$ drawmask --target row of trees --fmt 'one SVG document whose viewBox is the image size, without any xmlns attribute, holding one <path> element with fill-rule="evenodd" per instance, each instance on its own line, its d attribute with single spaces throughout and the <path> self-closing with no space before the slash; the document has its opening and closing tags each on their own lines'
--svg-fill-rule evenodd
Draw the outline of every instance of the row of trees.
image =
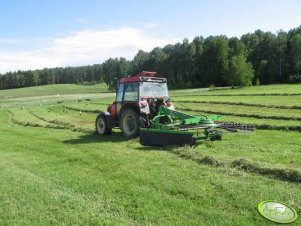
<svg viewBox="0 0 301 226">
<path fill-rule="evenodd" d="M 170 87 L 175 88 L 206 87 L 210 85 L 221 86 L 241 86 L 255 84 L 266 84 L 296 82 L 301 82 L 301 26 L 288 32 L 281 31 L 276 34 L 259 30 L 244 35 L 239 39 L 235 37 L 231 38 L 224 36 L 211 36 L 207 38 L 200 36 L 194 38 L 192 42 L 185 38 L 182 43 L 166 46 L 162 48 L 157 47 L 150 52 L 139 51 L 132 61 L 121 58 L 109 59 L 101 64 L 83 67 L 76 67 L 58 68 L 29 71 L 10 72 L 0 76 L 0 89 L 14 88 L 49 84 L 64 83 L 106 82 L 112 90 L 115 86 L 116 78 L 136 73 L 143 70 L 157 71 L 158 75 L 166 77 L 169 81 Z"/>
<path fill-rule="evenodd" d="M 40 70 L 19 71 L 15 72 L 9 72 L 1 76 L 0 77 L 0 89 L 20 88 L 23 87 L 35 86 L 53 84 L 87 83 L 88 82 L 104 82 L 103 78 L 102 65 L 100 64 L 91 66 L 75 67 L 55 68 L 47 69 L 47 68 Z"/>
</svg>

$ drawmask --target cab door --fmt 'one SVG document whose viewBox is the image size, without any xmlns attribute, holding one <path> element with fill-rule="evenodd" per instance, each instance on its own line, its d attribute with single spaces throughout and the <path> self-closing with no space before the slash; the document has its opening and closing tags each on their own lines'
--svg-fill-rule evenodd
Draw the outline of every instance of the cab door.
<svg viewBox="0 0 301 226">
<path fill-rule="evenodd" d="M 123 99 L 124 93 L 124 83 L 119 83 L 118 88 L 116 93 L 116 97 L 115 104 L 116 102 L 117 115 L 119 115 L 120 110 L 122 106 Z"/>
</svg>

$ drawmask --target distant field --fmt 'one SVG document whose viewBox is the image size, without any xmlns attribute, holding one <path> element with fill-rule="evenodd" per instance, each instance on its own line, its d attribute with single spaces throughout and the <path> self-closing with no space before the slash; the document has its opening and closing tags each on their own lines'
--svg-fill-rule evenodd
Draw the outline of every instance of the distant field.
<svg viewBox="0 0 301 226">
<path fill-rule="evenodd" d="M 88 85 L 64 84 L 47 85 L 43 86 L 29 87 L 16 89 L 0 90 L 0 100 L 3 99 L 11 98 L 39 96 L 61 95 L 62 94 L 72 94 L 91 93 L 95 93 L 108 92 L 108 89 L 105 83 L 100 83 L 102 84 Z"/>
<path fill-rule="evenodd" d="M 172 90 L 171 93 L 178 94 L 182 93 L 186 93 L 186 95 L 195 95 L 199 94 L 208 95 L 225 95 L 254 94 L 299 94 L 300 96 L 300 84 L 291 84 L 289 85 L 274 85 L 256 86 L 248 87 L 233 89 L 209 89 L 208 91 L 203 89 L 181 90 Z"/>
<path fill-rule="evenodd" d="M 101 97 L 109 96 L 113 96 L 115 93 L 109 93 L 107 86 L 103 83 L 100 84 L 92 85 L 59 84 L 57 85 L 51 85 L 32 87 L 22 88 L 18 89 L 0 90 L 0 107 L 4 108 L 8 108 L 21 106 L 25 106 L 46 105 L 64 101 L 82 99 L 98 99 Z"/>
<path fill-rule="evenodd" d="M 240 225 L 275 225 L 260 216 L 257 211 L 257 204 L 264 200 L 276 200 L 291 204 L 301 215 L 301 98 L 301 85 L 275 85 L 211 91 L 202 89 L 182 90 L 174 90 L 169 93 L 177 109 L 195 115 L 216 113 L 222 116 L 221 121 L 232 121 L 256 125 L 257 131 L 253 133 L 225 133 L 221 141 L 200 141 L 193 147 L 146 148 L 140 145 L 138 139 L 126 140 L 116 128 L 112 135 L 102 137 L 95 134 L 95 119 L 98 113 L 106 108 L 114 99 L 115 93 L 107 93 L 104 85 L 83 86 L 75 85 L 55 85 L 49 86 L 0 91 L 0 225 Z M 300 225 L 300 218 L 293 225 Z"/>
<path fill-rule="evenodd" d="M 171 98 L 175 101 L 184 101 L 182 102 L 191 101 L 196 101 L 207 102 L 232 103 L 260 105 L 273 106 L 301 106 L 301 95 L 297 96 L 277 96 L 273 98 L 270 97 L 272 96 L 247 96 L 249 97 L 243 96 L 190 96 L 188 97 L 184 95 L 182 96 L 176 96 Z"/>
</svg>

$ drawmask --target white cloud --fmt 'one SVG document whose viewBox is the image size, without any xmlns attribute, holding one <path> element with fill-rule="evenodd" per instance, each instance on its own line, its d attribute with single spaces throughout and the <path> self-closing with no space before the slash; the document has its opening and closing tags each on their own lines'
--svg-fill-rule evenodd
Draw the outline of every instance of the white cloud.
<svg viewBox="0 0 301 226">
<path fill-rule="evenodd" d="M 22 41 L 19 39 L 1 39 L 0 37 L 0 44 L 14 44 L 20 42 Z"/>
<path fill-rule="evenodd" d="M 86 19 L 82 18 L 76 18 L 75 21 L 76 22 L 80 24 L 88 24 L 88 21 Z"/>
<path fill-rule="evenodd" d="M 69 66 L 84 65 L 100 63 L 111 57 L 124 57 L 131 60 L 140 48 L 145 51 L 149 51 L 155 47 L 159 46 L 163 46 L 172 42 L 172 40 L 157 38 L 148 34 L 143 30 L 132 28 L 118 28 L 120 29 L 108 30 L 88 30 L 74 33 L 68 36 L 53 40 L 49 46 L 38 50 L 23 52 L 11 53 L 13 52 L 0 53 L 0 72 L 3 73 L 9 71 L 33 69 L 38 69 L 46 67 Z"/>
<path fill-rule="evenodd" d="M 160 26 L 159 23 L 151 22 L 147 22 L 149 23 L 144 24 L 144 28 L 147 29 L 151 29 L 156 28 Z"/>
</svg>

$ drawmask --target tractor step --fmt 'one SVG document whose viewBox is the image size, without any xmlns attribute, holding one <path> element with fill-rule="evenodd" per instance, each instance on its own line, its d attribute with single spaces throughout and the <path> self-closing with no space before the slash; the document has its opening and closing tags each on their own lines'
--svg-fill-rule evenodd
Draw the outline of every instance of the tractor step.
<svg viewBox="0 0 301 226">
<path fill-rule="evenodd" d="M 193 137 L 193 133 L 185 131 L 169 130 L 151 129 L 147 129 L 143 128 L 141 129 L 140 130 L 140 144 L 144 146 L 161 146 L 178 145 L 180 146 L 189 145 L 191 146 L 195 144 L 195 138 Z"/>
</svg>

